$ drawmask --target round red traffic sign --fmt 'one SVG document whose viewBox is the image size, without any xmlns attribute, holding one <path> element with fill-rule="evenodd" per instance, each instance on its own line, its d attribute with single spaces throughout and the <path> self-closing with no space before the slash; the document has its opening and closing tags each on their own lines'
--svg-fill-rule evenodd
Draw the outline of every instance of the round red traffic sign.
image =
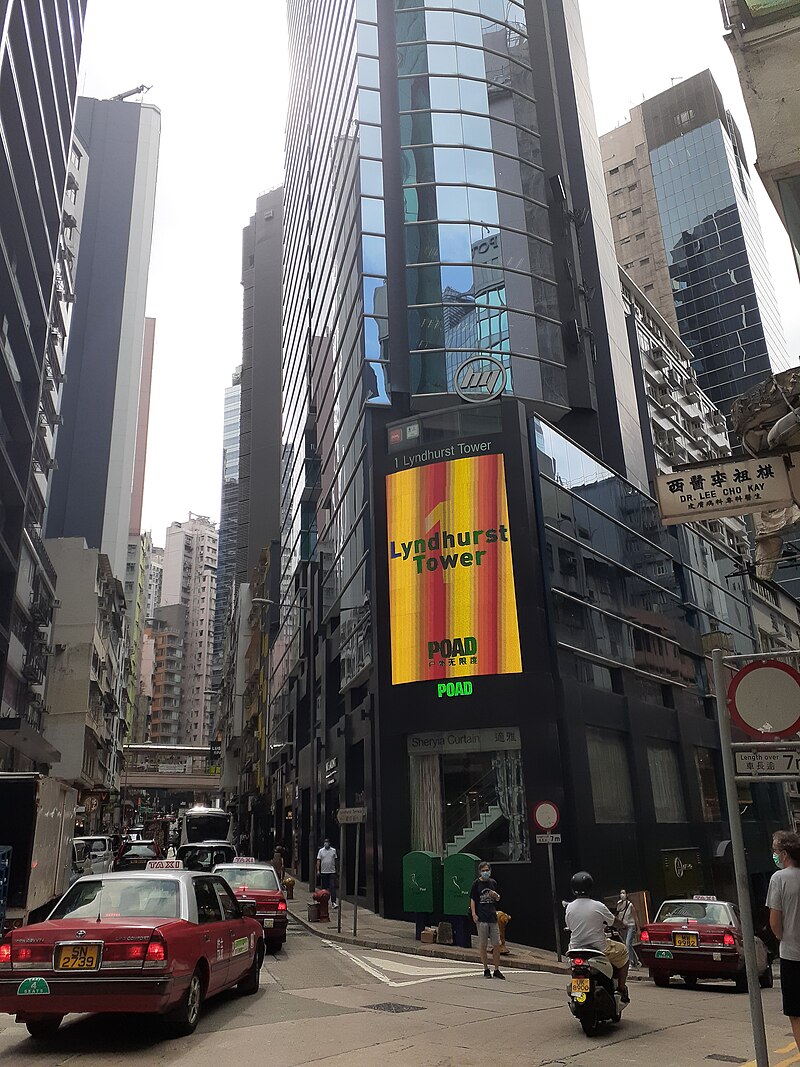
<svg viewBox="0 0 800 1067">
<path fill-rule="evenodd" d="M 777 660 L 763 660 L 749 663 L 735 674 L 728 687 L 727 702 L 732 720 L 750 736 L 763 740 L 788 737 L 800 732 L 800 672 L 788 664 Z"/>
<path fill-rule="evenodd" d="M 535 805 L 533 811 L 533 819 L 536 826 L 542 833 L 549 833 L 555 830 L 560 821 L 560 813 L 558 807 L 553 803 L 549 801 L 542 801 Z"/>
</svg>

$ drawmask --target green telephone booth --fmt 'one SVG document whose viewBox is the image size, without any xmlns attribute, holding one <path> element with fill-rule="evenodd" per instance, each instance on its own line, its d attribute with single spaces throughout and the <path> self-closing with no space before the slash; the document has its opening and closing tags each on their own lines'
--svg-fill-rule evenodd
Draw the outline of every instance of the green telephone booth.
<svg viewBox="0 0 800 1067">
<path fill-rule="evenodd" d="M 409 913 L 440 913 L 442 909 L 442 865 L 440 855 L 430 852 L 417 851 L 406 854 L 403 858 L 402 869 L 404 910 Z"/>
<path fill-rule="evenodd" d="M 479 861 L 477 856 L 466 853 L 455 853 L 446 857 L 444 863 L 444 914 L 450 916 L 468 916 L 470 912 L 470 890 L 477 876 Z"/>
</svg>

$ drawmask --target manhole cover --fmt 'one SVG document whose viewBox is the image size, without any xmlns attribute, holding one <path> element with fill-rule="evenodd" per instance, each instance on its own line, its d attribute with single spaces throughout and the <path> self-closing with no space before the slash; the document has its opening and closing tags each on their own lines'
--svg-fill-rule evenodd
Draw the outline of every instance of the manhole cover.
<svg viewBox="0 0 800 1067">
<path fill-rule="evenodd" d="M 710 1054 L 705 1057 L 706 1060 L 729 1063 L 739 1064 L 743 1064 L 747 1062 L 744 1058 L 721 1054 Z"/>
<path fill-rule="evenodd" d="M 377 1004 L 364 1006 L 369 1010 L 373 1010 L 390 1013 L 399 1013 L 425 1010 L 424 1007 L 406 1004 L 389 1002 L 385 1002 Z"/>
</svg>

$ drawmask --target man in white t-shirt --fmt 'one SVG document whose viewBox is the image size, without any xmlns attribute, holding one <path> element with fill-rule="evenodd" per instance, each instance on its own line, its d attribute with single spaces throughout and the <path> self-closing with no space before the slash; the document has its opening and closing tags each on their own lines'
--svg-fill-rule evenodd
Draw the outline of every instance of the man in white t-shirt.
<svg viewBox="0 0 800 1067">
<path fill-rule="evenodd" d="M 770 927 L 780 943 L 780 970 L 783 1012 L 789 1019 L 798 1049 L 800 1049 L 800 838 L 795 832 L 781 831 L 773 835 L 773 860 L 779 869 L 773 874 L 769 884 L 767 902 L 770 912 Z"/>
<path fill-rule="evenodd" d="M 625 1002 L 629 1000 L 626 983 L 629 966 L 628 952 L 622 943 L 608 938 L 605 928 L 613 926 L 614 916 L 602 902 L 592 899 L 590 895 L 593 889 L 593 879 L 587 871 L 580 871 L 572 877 L 572 887 L 576 898 L 566 908 L 566 924 L 571 933 L 569 950 L 592 949 L 605 954 L 612 966 L 620 994 Z"/>
<path fill-rule="evenodd" d="M 337 851 L 330 845 L 330 840 L 326 838 L 322 848 L 318 850 L 316 865 L 317 876 L 321 887 L 330 893 L 331 908 L 336 908 L 336 875 Z"/>
</svg>

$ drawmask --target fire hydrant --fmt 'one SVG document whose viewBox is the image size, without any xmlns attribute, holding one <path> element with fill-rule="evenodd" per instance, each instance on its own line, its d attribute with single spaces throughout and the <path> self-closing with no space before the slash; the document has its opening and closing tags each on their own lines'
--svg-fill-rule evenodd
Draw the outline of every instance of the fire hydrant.
<svg viewBox="0 0 800 1067">
<path fill-rule="evenodd" d="M 502 911 L 498 911 L 497 914 L 498 929 L 500 938 L 500 950 L 501 954 L 508 954 L 510 951 L 506 944 L 505 929 L 508 923 L 511 919 L 511 915 Z"/>
<path fill-rule="evenodd" d="M 312 896 L 313 901 L 319 906 L 319 922 L 330 922 L 329 909 L 330 892 L 326 890 L 321 889 L 314 892 Z"/>
<path fill-rule="evenodd" d="M 293 900 L 293 890 L 295 883 L 295 879 L 291 875 L 287 875 L 284 880 L 283 885 L 284 890 L 287 900 Z"/>
</svg>

